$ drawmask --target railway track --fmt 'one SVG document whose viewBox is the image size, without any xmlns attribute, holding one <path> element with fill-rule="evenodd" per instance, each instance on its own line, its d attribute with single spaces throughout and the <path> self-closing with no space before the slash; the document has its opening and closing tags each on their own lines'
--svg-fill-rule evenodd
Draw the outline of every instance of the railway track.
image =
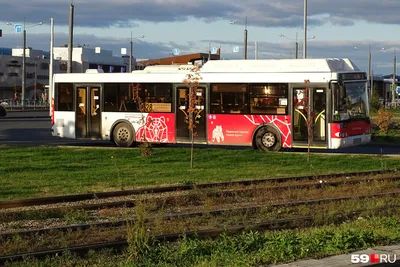
<svg viewBox="0 0 400 267">
<path fill-rule="evenodd" d="M 75 202 L 87 200 L 100 199 L 115 197 L 153 193 L 161 193 L 177 191 L 184 191 L 196 189 L 200 189 L 229 186 L 242 185 L 246 186 L 254 184 L 253 185 L 267 182 L 272 183 L 279 183 L 293 181 L 304 181 L 342 177 L 362 176 L 392 173 L 397 173 L 397 168 L 392 170 L 384 170 L 359 172 L 341 173 L 321 175 L 291 177 L 269 178 L 260 179 L 213 183 L 195 184 L 181 185 L 160 187 L 142 188 L 138 189 L 117 191 L 82 194 L 68 195 L 28 199 L 12 200 L 0 201 L 0 210 L 3 209 L 33 206 L 54 204 L 66 202 Z"/>
<path fill-rule="evenodd" d="M 162 216 L 160 220 L 172 220 L 177 219 L 197 217 L 209 215 L 215 216 L 227 213 L 244 213 L 257 212 L 264 208 L 275 208 L 290 207 L 321 204 L 359 199 L 386 197 L 398 196 L 400 194 L 400 190 L 396 190 L 396 191 L 381 193 L 360 195 L 347 197 L 327 198 L 312 200 L 299 201 L 257 205 L 225 209 L 220 209 L 208 211 L 179 213 L 169 214 Z M 135 216 L 132 219 L 107 222 L 103 222 L 91 223 L 67 226 L 56 227 L 18 231 L 13 231 L 2 233 L 0 235 L 0 240 L 5 240 L 17 235 L 21 237 L 32 235 L 32 236 L 41 235 L 55 231 L 67 232 L 70 231 L 84 230 L 101 227 L 101 228 L 118 227 L 124 226 L 131 222 L 135 222 Z M 160 218 L 156 216 L 144 218 L 145 222 L 151 222 Z"/>
<path fill-rule="evenodd" d="M 288 229 L 297 228 L 300 222 L 305 227 L 313 226 L 314 224 L 315 216 L 300 216 L 295 218 L 285 219 L 281 219 L 265 221 L 251 224 L 245 226 L 241 225 L 232 226 L 227 228 L 213 228 L 204 230 L 190 231 L 183 233 L 163 234 L 155 236 L 153 240 L 160 242 L 175 242 L 184 236 L 188 238 L 196 238 L 200 239 L 209 238 L 216 238 L 223 234 L 232 235 L 251 230 L 259 230 Z M 51 256 L 60 256 L 67 251 L 79 255 L 83 255 L 92 250 L 109 249 L 121 249 L 128 246 L 127 240 L 117 240 L 119 241 L 97 243 L 95 244 L 88 244 L 76 246 L 72 246 L 67 248 L 60 248 L 8 255 L 4 256 L 0 256 L 0 264 L 5 264 L 6 262 L 19 261 L 29 258 L 43 259 L 43 258 Z M 348 214 L 337 213 L 333 215 L 335 223 L 344 219 L 348 219 L 355 216 L 358 216 L 363 211 L 355 211 Z M 374 209 L 374 211 L 382 212 L 394 207 L 383 207 L 385 208 Z"/>
<path fill-rule="evenodd" d="M 332 203 L 346 201 L 376 198 L 382 199 L 384 205 L 392 204 L 390 208 L 398 210 L 400 206 L 396 201 L 392 201 L 393 197 L 397 197 L 400 193 L 400 189 L 389 192 L 381 193 L 373 193 L 361 195 L 354 195 L 287 202 L 271 203 L 258 205 L 248 206 L 248 201 L 244 204 L 239 202 L 242 207 L 216 209 L 209 211 L 202 211 L 173 213 L 162 216 L 145 217 L 145 222 L 151 222 L 156 223 L 158 219 L 162 221 L 173 220 L 179 220 L 176 222 L 169 222 L 164 225 L 176 225 L 184 224 L 186 219 L 190 219 L 194 217 L 209 216 L 216 216 L 220 215 L 223 217 L 215 217 L 214 222 L 210 224 L 206 224 L 207 227 L 221 225 L 215 222 L 223 220 L 231 214 L 237 214 L 241 219 L 242 214 L 252 215 L 249 217 L 245 217 L 243 225 L 230 226 L 228 225 L 237 224 L 237 220 L 231 220 L 224 229 L 214 228 L 206 230 L 199 230 L 206 227 L 201 222 L 203 219 L 190 220 L 195 223 L 189 229 L 199 229 L 198 231 L 186 232 L 187 237 L 195 236 L 200 238 L 209 237 L 215 237 L 224 232 L 228 234 L 238 233 L 244 230 L 252 229 L 257 230 L 280 229 L 299 227 L 306 227 L 312 224 L 317 216 L 326 216 L 312 211 L 312 210 L 318 207 L 324 213 L 325 206 L 311 206 L 320 204 L 334 207 L 326 203 Z M 102 232 L 98 229 L 109 228 L 108 242 L 99 243 L 104 237 L 100 239 L 93 239 L 91 244 L 72 246 L 68 246 L 68 248 L 62 248 L 0 256 L 0 265 L 8 261 L 16 261 L 24 259 L 27 257 L 40 258 L 53 255 L 60 255 L 67 250 L 73 253 L 86 253 L 86 251 L 107 248 L 124 248 L 127 244 L 126 240 L 120 240 L 125 234 L 121 235 L 125 230 L 118 227 L 128 227 L 137 220 L 137 216 L 130 219 L 102 222 L 47 228 L 5 232 L 0 235 L 0 241 L 12 240 L 16 237 L 29 240 L 25 249 L 29 251 L 29 243 L 34 241 L 32 238 L 44 238 L 45 241 L 56 232 L 62 232 L 66 233 L 83 230 L 90 230 L 83 235 L 87 236 Z M 201 192 L 195 191 L 183 195 L 184 197 L 200 195 L 204 197 L 225 197 L 230 195 L 235 196 L 238 192 L 243 193 L 258 190 L 262 191 L 266 190 L 275 194 L 279 190 L 297 190 L 305 188 L 318 188 L 333 187 L 348 184 L 352 185 L 365 182 L 387 182 L 400 180 L 400 176 L 395 175 L 382 177 L 348 177 L 351 175 L 346 174 L 343 179 L 337 179 L 327 180 L 333 176 L 324 178 L 310 178 L 302 180 L 297 178 L 290 181 L 301 181 L 301 183 L 286 184 L 278 185 L 273 185 L 254 186 L 254 188 L 239 188 L 208 190 Z M 263 218 L 263 210 L 278 209 L 288 207 L 295 207 L 297 206 L 308 206 L 306 213 L 302 212 L 304 216 L 292 218 L 271 220 L 258 223 L 254 223 Z M 88 210 L 103 208 L 135 206 L 138 200 L 130 200 L 105 203 L 89 204 L 74 206 L 73 208 Z M 157 235 L 155 239 L 159 241 L 174 241 L 178 239 L 182 236 L 182 231 L 178 234 L 171 234 Z M 176 198 L 182 196 L 176 194 L 173 196 L 161 197 L 156 195 L 153 199 L 166 200 L 176 200 Z M 371 188 L 374 190 L 391 186 L 399 187 L 398 183 L 393 185 L 384 183 Z M 174 232 L 179 228 L 170 228 L 159 228 L 163 233 Z M 76 239 L 73 244 L 89 243 L 86 238 L 86 240 Z M 292 216 L 296 215 L 298 209 L 296 208 L 288 212 Z M 47 246 L 38 245 L 33 247 L 37 249 L 50 247 L 49 243 Z M 65 234 L 58 234 L 60 240 L 71 235 Z M 343 187 L 346 191 L 347 195 L 355 189 L 348 191 L 349 187 Z M 2 214 L 9 213 L 3 209 Z M 110 242 L 110 240 L 119 240 L 115 242 Z M 144 195 L 147 191 L 140 193 Z M 247 222 L 249 225 L 243 227 Z M 248 183 L 249 186 L 255 183 Z M 383 203 L 374 206 L 375 208 Z M 48 211 L 46 209 L 38 211 Z M 315 215 L 307 216 L 310 214 L 317 214 Z M 4 251 L 14 251 L 5 249 Z M 194 190 L 199 187 L 193 187 Z M 280 215 L 276 216 L 272 217 L 281 217 Z M 335 177 L 342 177 L 342 175 Z"/>
<path fill-rule="evenodd" d="M 266 186 L 259 188 L 245 188 L 221 190 L 214 192 L 206 192 L 204 196 L 209 197 L 224 197 L 233 196 L 236 194 L 242 194 L 259 191 L 268 192 L 275 192 L 286 190 L 294 190 L 312 188 L 322 188 L 331 186 L 332 187 L 340 186 L 345 184 L 352 185 L 359 184 L 365 182 L 379 182 L 400 181 L 400 174 L 399 176 L 383 177 L 373 178 L 345 179 L 338 181 L 322 181 L 322 180 L 315 182 L 299 183 L 286 185 Z M 52 214 L 62 213 L 63 210 L 83 210 L 87 211 L 94 210 L 115 208 L 124 207 L 124 208 L 135 207 L 139 201 L 151 200 L 151 201 L 167 203 L 178 200 L 176 199 L 182 197 L 187 199 L 199 197 L 199 193 L 195 192 L 193 193 L 180 196 L 163 196 L 137 200 L 127 200 L 104 202 L 88 204 L 83 204 L 64 207 L 48 208 L 41 210 Z M 3 211 L 2 214 L 11 217 L 18 217 L 19 214 L 26 212 L 27 211 Z"/>
</svg>

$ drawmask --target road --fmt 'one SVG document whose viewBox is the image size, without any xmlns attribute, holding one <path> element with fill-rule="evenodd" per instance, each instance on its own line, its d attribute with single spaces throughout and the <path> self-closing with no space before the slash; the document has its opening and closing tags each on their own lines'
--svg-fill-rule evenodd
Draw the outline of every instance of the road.
<svg viewBox="0 0 400 267">
<path fill-rule="evenodd" d="M 51 123 L 48 112 L 9 112 L 6 118 L 0 118 L 0 144 L 12 145 L 13 146 L 29 146 L 48 145 L 52 146 L 56 145 L 67 146 L 89 146 L 113 147 L 115 146 L 109 141 L 75 140 L 63 139 L 51 136 Z M 330 153 L 336 154 L 339 153 L 365 154 L 388 155 L 396 155 L 400 156 L 400 144 L 396 146 L 386 145 L 371 145 L 354 147 L 337 150 L 313 150 L 313 152 Z M 225 147 L 231 149 L 244 149 L 244 147 Z M 305 152 L 305 149 L 295 149 L 294 152 Z"/>
<path fill-rule="evenodd" d="M 5 118 L 0 118 L 0 144 L 16 146 L 33 146 L 48 145 L 52 146 L 57 145 L 91 145 L 112 146 L 111 142 L 107 141 L 75 140 L 63 139 L 51 136 L 51 122 L 48 112 L 31 112 L 9 112 Z"/>
</svg>

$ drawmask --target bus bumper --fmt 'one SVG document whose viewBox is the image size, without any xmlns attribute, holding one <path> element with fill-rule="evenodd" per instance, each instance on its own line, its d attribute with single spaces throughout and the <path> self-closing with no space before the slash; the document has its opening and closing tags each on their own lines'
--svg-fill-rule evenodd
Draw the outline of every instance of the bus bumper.
<svg viewBox="0 0 400 267">
<path fill-rule="evenodd" d="M 349 147 L 365 144 L 367 144 L 371 142 L 371 134 L 363 134 L 365 135 L 360 135 L 352 136 L 344 138 L 332 138 L 331 145 L 330 149 L 335 149 Z"/>
</svg>

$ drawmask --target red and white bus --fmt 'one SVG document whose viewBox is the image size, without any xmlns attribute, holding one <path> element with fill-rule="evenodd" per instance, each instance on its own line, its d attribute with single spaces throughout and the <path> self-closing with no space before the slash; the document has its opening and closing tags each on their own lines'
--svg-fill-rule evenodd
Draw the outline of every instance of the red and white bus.
<svg viewBox="0 0 400 267">
<path fill-rule="evenodd" d="M 195 143 L 219 145 L 244 145 L 268 151 L 277 151 L 283 148 L 307 147 L 308 141 L 307 118 L 311 118 L 313 127 L 311 147 L 333 149 L 368 143 L 371 139 L 371 126 L 369 118 L 369 104 L 366 86 L 366 73 L 361 71 L 348 59 L 331 59 L 253 60 L 227 60 L 209 61 L 202 66 L 199 73 L 202 78 L 196 92 L 196 108 L 201 110 L 196 127 Z M 52 134 L 61 138 L 112 140 L 116 145 L 125 147 L 132 146 L 144 134 L 147 141 L 158 143 L 191 143 L 191 136 L 185 117 L 189 107 L 188 94 L 189 88 L 184 82 L 191 65 L 169 65 L 165 66 L 152 66 L 130 73 L 100 73 L 96 70 L 89 70 L 85 73 L 54 74 L 52 110 Z M 140 112 L 134 98 L 133 85 L 139 86 L 139 94 L 145 103 L 152 106 L 150 114 Z"/>
</svg>

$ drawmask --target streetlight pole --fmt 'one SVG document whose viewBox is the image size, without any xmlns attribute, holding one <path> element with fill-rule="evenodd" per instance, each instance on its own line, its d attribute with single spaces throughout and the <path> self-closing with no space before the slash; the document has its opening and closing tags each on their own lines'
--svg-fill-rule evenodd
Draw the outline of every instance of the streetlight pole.
<svg viewBox="0 0 400 267">
<path fill-rule="evenodd" d="M 368 61 L 368 65 L 367 82 L 367 89 L 369 90 L 370 96 L 370 100 L 372 96 L 373 87 L 373 83 L 371 83 L 371 45 L 369 45 Z"/>
<path fill-rule="evenodd" d="M 259 42 L 255 41 L 255 60 L 259 59 L 258 58 L 258 43 Z"/>
<path fill-rule="evenodd" d="M 307 0 L 304 0 L 304 32 L 303 49 L 303 58 L 306 59 L 307 47 Z"/>
<path fill-rule="evenodd" d="M 132 37 L 132 30 L 131 32 L 130 47 L 130 52 L 129 67 L 129 72 L 132 73 L 132 59 L 134 55 L 133 54 L 133 39 L 145 38 L 144 37 L 146 36 L 142 35 L 138 37 Z"/>
<path fill-rule="evenodd" d="M 295 50 L 295 58 L 298 59 L 298 34 L 296 31 L 296 35 Z"/>
<path fill-rule="evenodd" d="M 70 6 L 69 21 L 69 30 L 68 49 L 68 58 L 67 73 L 72 73 L 72 65 L 73 47 L 73 35 L 74 17 L 74 6 L 71 2 Z"/>
<path fill-rule="evenodd" d="M 280 37 L 292 40 L 295 40 L 295 58 L 298 59 L 298 32 L 296 32 L 296 37 L 295 39 L 291 38 L 288 37 L 282 34 L 279 35 Z M 315 36 L 312 36 L 314 37 L 308 38 L 308 40 L 315 39 Z M 304 56 L 304 53 L 303 54 Z"/>
<path fill-rule="evenodd" d="M 247 17 L 246 15 L 245 23 L 244 38 L 244 58 L 246 61 L 247 57 L 247 37 L 248 33 L 247 28 Z"/>
<path fill-rule="evenodd" d="M 22 60 L 22 68 L 21 87 L 21 99 L 22 103 L 21 104 L 23 108 L 25 104 L 25 93 L 26 75 L 26 32 L 26 28 L 33 27 L 39 25 L 43 25 L 43 22 L 39 22 L 33 25 L 27 26 L 26 24 L 26 20 L 24 17 L 23 30 L 23 35 Z M 13 25 L 14 24 L 8 22 L 5 24 L 9 25 Z"/>
<path fill-rule="evenodd" d="M 246 61 L 247 57 L 247 38 L 248 34 L 247 25 L 247 16 L 245 17 L 245 21 L 244 38 L 244 58 Z M 232 25 L 236 23 L 236 21 L 230 21 L 229 24 L 233 24 Z"/>
<path fill-rule="evenodd" d="M 49 115 L 51 116 L 52 107 L 53 91 L 54 93 L 53 87 L 53 83 L 54 63 L 53 58 L 54 60 L 54 19 L 52 16 L 50 19 L 51 28 L 50 31 L 50 60 L 49 65 L 50 63 L 49 70 L 49 79 L 48 98 L 48 102 L 50 107 L 49 110 Z"/>
<path fill-rule="evenodd" d="M 394 65 L 393 74 L 392 91 L 392 103 L 393 107 L 396 107 L 396 100 L 395 102 L 396 95 L 395 97 L 396 89 L 396 52 L 394 49 L 394 59 L 393 63 Z"/>
<path fill-rule="evenodd" d="M 392 100 L 391 100 L 393 107 L 396 107 L 396 73 L 396 63 L 397 65 L 396 58 L 396 50 L 394 47 L 393 68 L 392 86 L 391 90 Z M 386 52 L 387 49 L 385 48 L 380 49 L 384 52 Z"/>
<path fill-rule="evenodd" d="M 26 27 L 25 23 L 25 19 L 24 17 L 23 32 L 23 50 L 22 69 L 22 78 L 21 93 L 22 107 L 26 106 L 25 105 L 24 101 L 25 99 L 25 86 L 26 70 L 25 66 L 26 62 L 26 32 L 25 27 Z"/>
</svg>

